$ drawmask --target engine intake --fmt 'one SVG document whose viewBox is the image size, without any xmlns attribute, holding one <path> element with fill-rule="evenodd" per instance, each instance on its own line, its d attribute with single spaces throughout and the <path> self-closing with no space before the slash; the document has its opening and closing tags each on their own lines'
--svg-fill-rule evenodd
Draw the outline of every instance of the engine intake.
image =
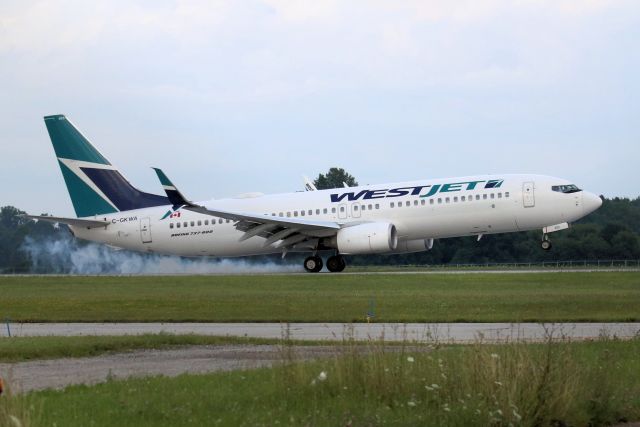
<svg viewBox="0 0 640 427">
<path fill-rule="evenodd" d="M 397 232 L 395 226 L 390 223 L 377 222 L 375 223 L 366 223 L 340 229 L 337 234 L 336 239 L 337 248 L 341 254 L 364 254 L 381 253 L 393 251 L 397 245 Z"/>
</svg>

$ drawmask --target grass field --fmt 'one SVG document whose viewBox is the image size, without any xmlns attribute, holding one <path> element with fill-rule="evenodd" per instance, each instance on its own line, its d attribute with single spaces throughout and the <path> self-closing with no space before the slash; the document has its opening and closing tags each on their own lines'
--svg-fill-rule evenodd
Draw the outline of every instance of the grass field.
<svg viewBox="0 0 640 427">
<path fill-rule="evenodd" d="M 80 321 L 84 322 L 117 321 L 198 321 L 224 322 L 247 321 L 264 322 L 268 321 L 341 322 L 364 321 L 367 313 L 373 311 L 375 321 L 420 322 L 585 321 L 636 321 L 640 319 L 640 272 L 599 272 L 595 273 L 579 273 L 420 275 L 304 275 L 113 277 L 0 277 L 0 319 L 8 318 L 20 322 Z"/>
<path fill-rule="evenodd" d="M 597 426 L 640 419 L 640 383 L 636 380 L 640 367 L 640 340 L 624 341 L 601 340 L 596 342 L 578 343 L 512 344 L 497 346 L 483 344 L 434 348 L 426 353 L 407 346 L 401 352 L 387 353 L 381 343 L 372 342 L 368 355 L 358 351 L 356 346 L 344 346 L 341 354 L 334 358 L 308 363 L 298 363 L 288 358 L 284 350 L 282 364 L 274 368 L 203 375 L 184 375 L 174 378 L 159 377 L 111 381 L 94 386 L 73 386 L 61 391 L 41 391 L 22 396 L 4 396 L 0 400 L 0 424 L 12 425 L 10 415 L 20 420 L 23 426 L 188 426 L 192 425 L 249 426 L 301 425 L 314 426 L 372 426 L 379 425 L 402 426 L 483 426 L 490 425 L 539 426 L 554 425 Z"/>
<path fill-rule="evenodd" d="M 260 322 L 341 322 L 364 321 L 367 313 L 372 310 L 376 321 L 416 322 L 591 321 L 640 321 L 640 272 L 600 272 L 595 273 L 481 274 L 377 275 L 306 275 L 87 277 L 68 276 L 50 277 L 0 277 L 0 319 L 8 318 L 20 322 L 79 321 L 83 322 L 118 321 L 194 321 L 229 322 L 241 321 Z"/>
</svg>

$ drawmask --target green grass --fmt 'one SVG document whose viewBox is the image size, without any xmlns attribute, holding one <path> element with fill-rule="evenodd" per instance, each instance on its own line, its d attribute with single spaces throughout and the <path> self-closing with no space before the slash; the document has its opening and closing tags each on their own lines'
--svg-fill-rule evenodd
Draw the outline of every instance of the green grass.
<svg viewBox="0 0 640 427">
<path fill-rule="evenodd" d="M 596 426 L 640 419 L 640 383 L 636 380 L 640 367 L 640 341 L 603 341 L 581 343 L 512 344 L 497 346 L 481 344 L 438 348 L 426 352 L 407 347 L 397 353 L 386 353 L 381 343 L 371 343 L 370 352 L 364 356 L 355 346 L 345 346 L 341 355 L 331 359 L 308 363 L 297 363 L 284 357 L 283 363 L 275 368 L 202 375 L 184 375 L 174 378 L 158 377 L 109 382 L 93 386 L 71 386 L 62 391 L 39 391 L 24 396 L 0 398 L 0 424 L 10 413 L 19 415 L 26 426 L 179 426 L 202 425 L 238 426 L 284 425 L 333 426 L 339 425 L 364 426 L 388 425 L 393 426 L 484 426 L 488 425 L 541 426 L 555 425 Z"/>
<path fill-rule="evenodd" d="M 374 275 L 265 275 L 241 276 L 84 277 L 0 277 L 0 319 L 7 318 L 20 322 L 78 321 L 83 322 L 137 321 L 290 322 L 342 322 L 363 321 L 372 304 L 375 311 L 375 321 L 418 322 L 587 321 L 640 321 L 640 272 L 600 272 L 595 273 L 486 274 Z"/>
<path fill-rule="evenodd" d="M 254 344 L 277 344 L 281 340 L 243 337 L 227 337 L 192 335 L 152 334 L 142 335 L 114 336 L 84 336 L 62 337 L 57 336 L 0 338 L 0 362 L 12 362 L 70 357 L 88 357 L 110 352 L 118 352 L 141 349 L 162 349 L 175 346 L 198 345 Z M 295 342 L 299 344 L 316 344 L 316 342 Z"/>
</svg>

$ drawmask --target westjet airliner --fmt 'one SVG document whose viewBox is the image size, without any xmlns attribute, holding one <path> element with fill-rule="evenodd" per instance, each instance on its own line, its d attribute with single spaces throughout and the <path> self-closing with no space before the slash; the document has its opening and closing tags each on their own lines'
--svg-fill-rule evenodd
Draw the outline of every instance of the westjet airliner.
<svg viewBox="0 0 640 427">
<path fill-rule="evenodd" d="M 154 168 L 166 194 L 162 196 L 139 191 L 61 114 L 44 118 L 77 218 L 27 216 L 34 219 L 67 224 L 76 237 L 130 250 L 184 256 L 228 257 L 290 252 L 309 252 L 303 267 L 310 272 L 319 272 L 323 267 L 321 251 L 333 251 L 326 261 L 328 271 L 339 272 L 345 268 L 344 255 L 381 253 L 392 254 L 426 251 L 432 248 L 434 239 L 476 235 L 478 240 L 484 235 L 538 229 L 542 231 L 541 249 L 550 250 L 549 233 L 567 229 L 571 223 L 598 209 L 603 204 L 599 196 L 582 190 L 567 180 L 548 176 L 517 174 L 468 176 L 269 195 L 251 193 L 232 198 L 193 202 L 186 198 L 160 169 Z"/>
</svg>

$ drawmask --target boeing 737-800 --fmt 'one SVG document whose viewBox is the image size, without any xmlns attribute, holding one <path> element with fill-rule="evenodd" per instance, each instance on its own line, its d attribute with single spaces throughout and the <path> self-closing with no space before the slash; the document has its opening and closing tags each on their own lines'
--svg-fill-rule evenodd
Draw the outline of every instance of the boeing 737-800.
<svg viewBox="0 0 640 427">
<path fill-rule="evenodd" d="M 186 198 L 160 169 L 154 168 L 166 194 L 162 196 L 139 191 L 61 114 L 44 118 L 77 218 L 29 216 L 34 219 L 67 224 L 76 237 L 134 251 L 185 256 L 230 257 L 289 252 L 309 252 L 303 267 L 310 272 L 318 272 L 324 267 L 319 252 L 333 251 L 326 261 L 328 271 L 339 272 L 345 268 L 344 255 L 383 253 L 392 254 L 428 251 L 436 239 L 502 233 L 539 229 L 542 233 L 541 247 L 548 251 L 551 247 L 549 233 L 569 228 L 569 224 L 600 208 L 602 202 L 599 196 L 582 190 L 567 180 L 549 176 L 521 174 L 483 175 L 415 181 L 270 195 L 251 193 L 232 198 L 193 202 Z"/>
</svg>

